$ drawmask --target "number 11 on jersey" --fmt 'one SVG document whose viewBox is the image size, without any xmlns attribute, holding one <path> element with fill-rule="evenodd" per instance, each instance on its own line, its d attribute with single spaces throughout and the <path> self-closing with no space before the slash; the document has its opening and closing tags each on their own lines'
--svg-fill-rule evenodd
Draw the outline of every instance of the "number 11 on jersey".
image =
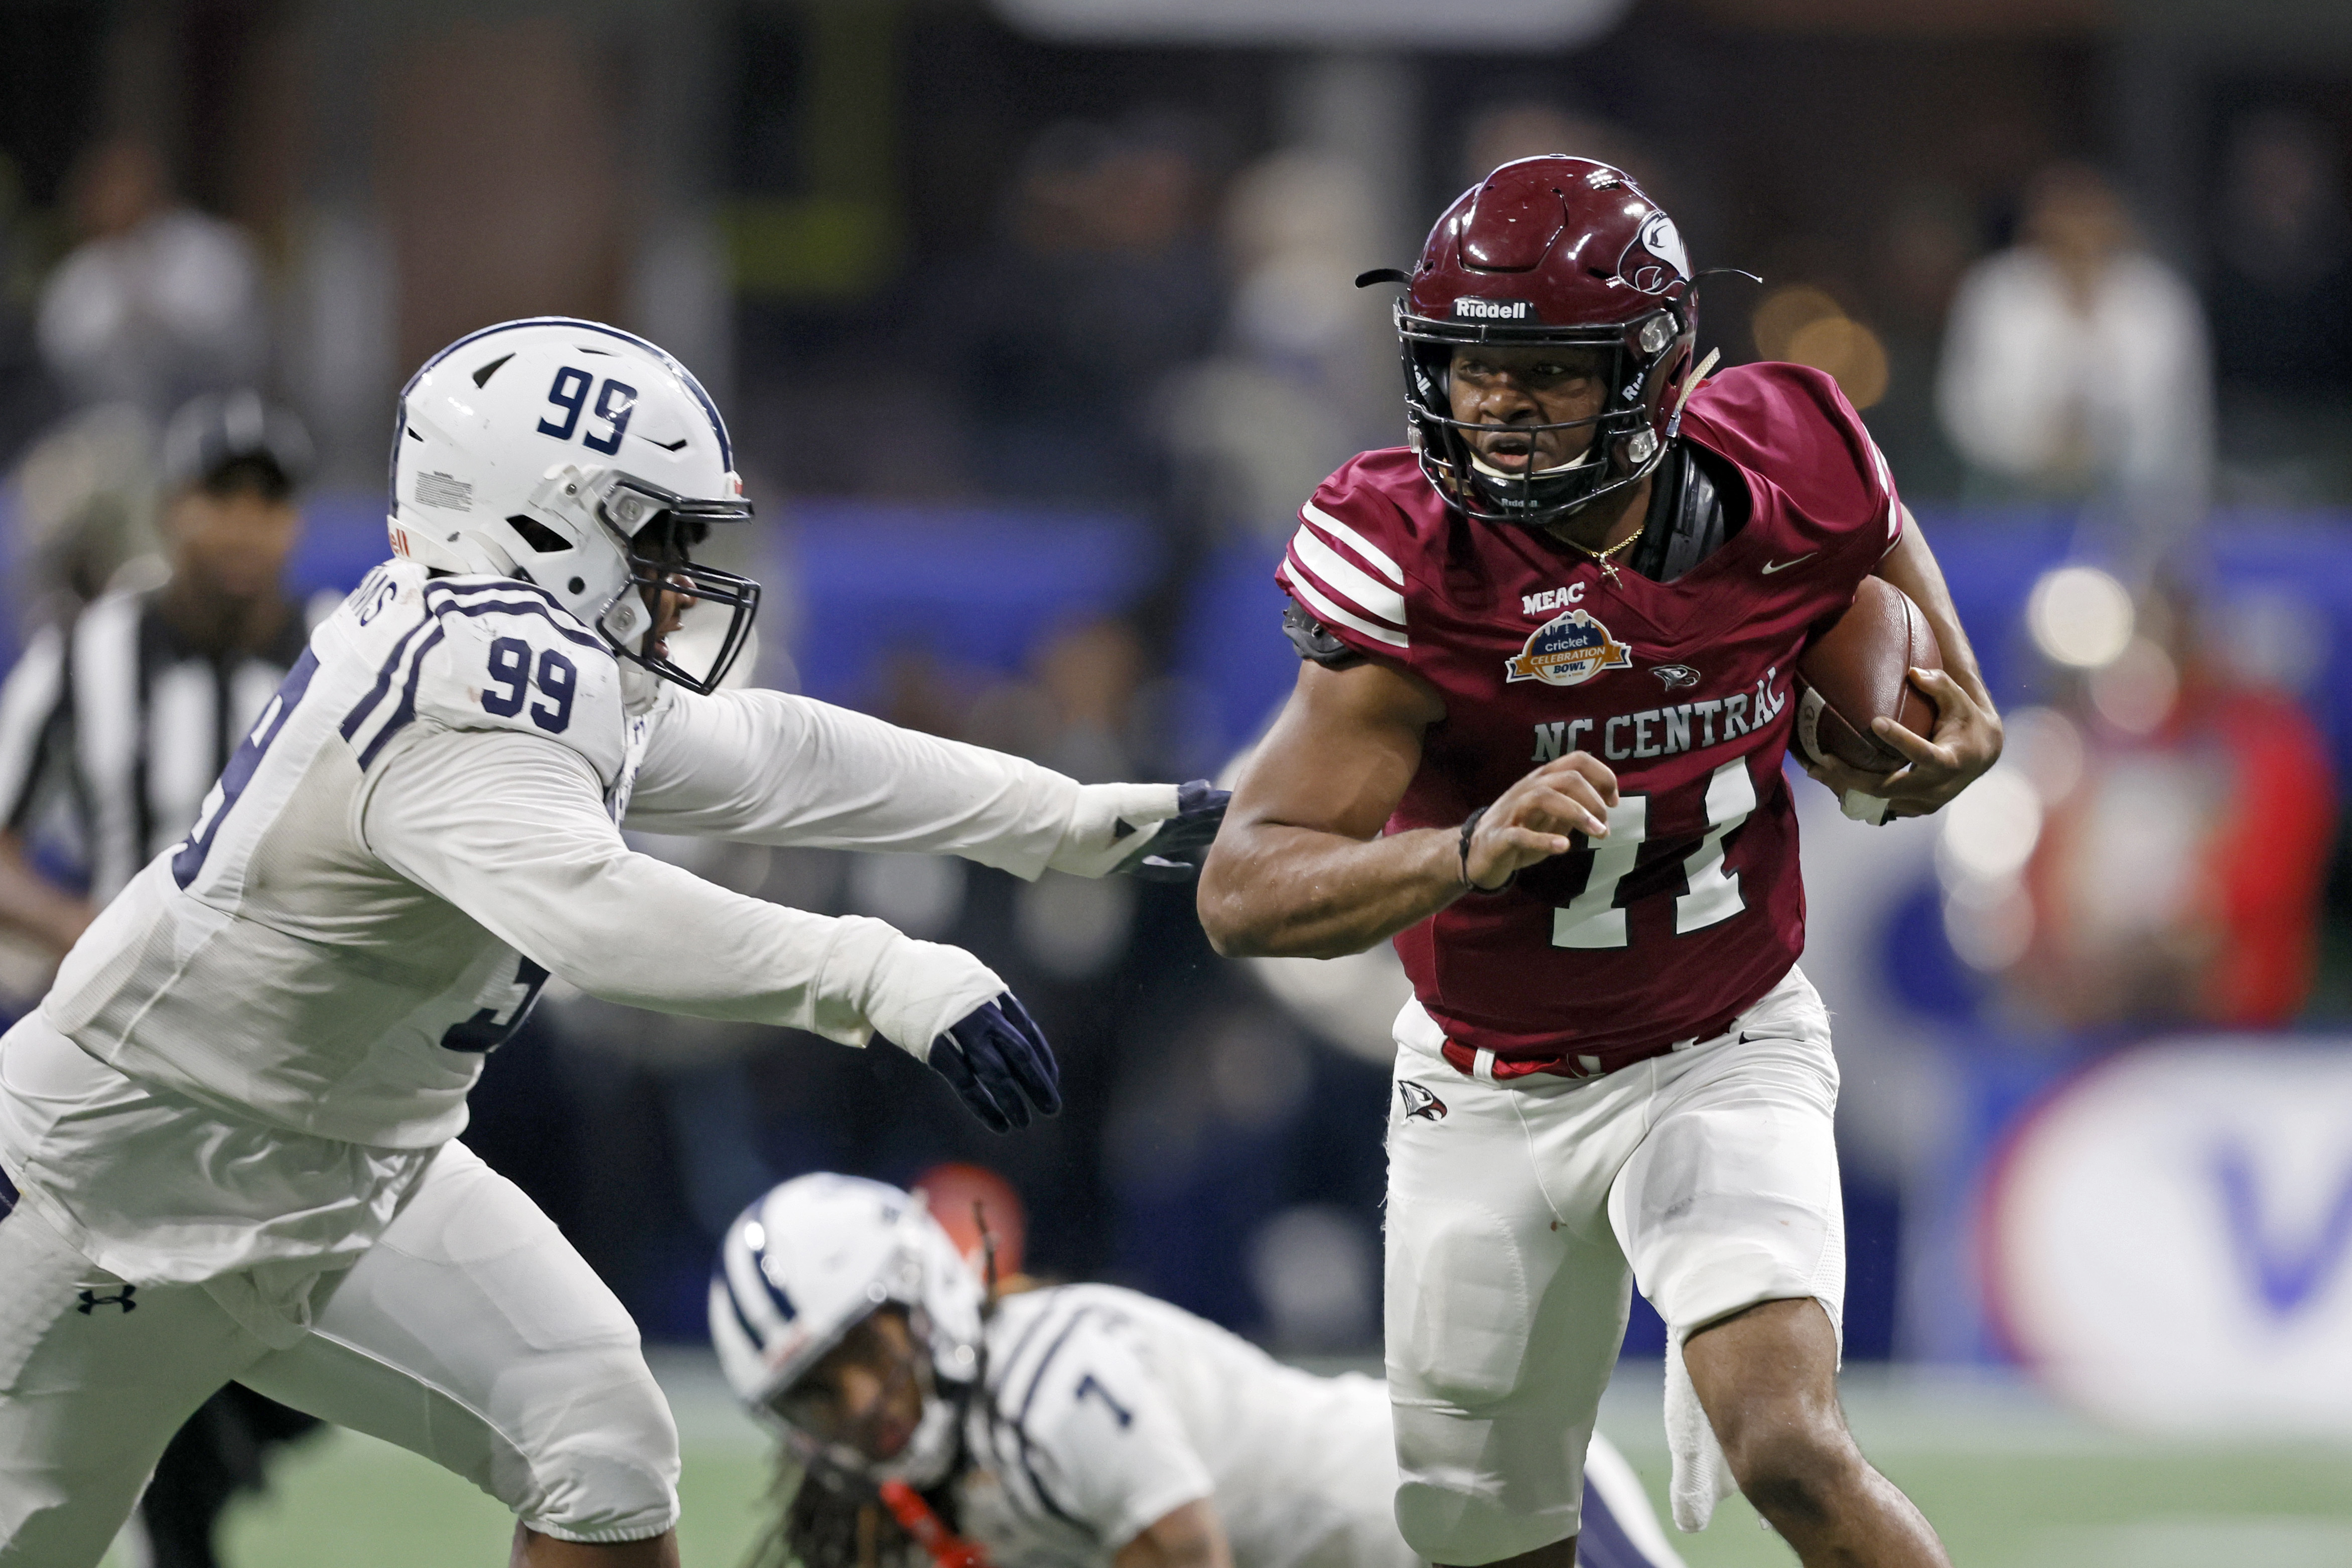
<svg viewBox="0 0 2352 1568">
<path fill-rule="evenodd" d="M 1609 837 L 1591 850 L 1591 863 L 1586 885 L 1568 904 L 1555 908 L 1551 943 L 1556 947 L 1581 949 L 1619 948 L 1628 945 L 1627 911 L 1617 903 L 1621 882 L 1635 868 L 1647 836 L 1649 796 L 1626 793 L 1608 813 Z M 1678 935 L 1698 930 L 1730 917 L 1743 908 L 1738 874 L 1724 868 L 1724 840 L 1751 815 L 1758 802 L 1744 758 L 1719 765 L 1708 780 L 1705 800 L 1707 829 L 1698 844 L 1683 859 L 1685 891 L 1675 895 L 1675 930 Z"/>
</svg>

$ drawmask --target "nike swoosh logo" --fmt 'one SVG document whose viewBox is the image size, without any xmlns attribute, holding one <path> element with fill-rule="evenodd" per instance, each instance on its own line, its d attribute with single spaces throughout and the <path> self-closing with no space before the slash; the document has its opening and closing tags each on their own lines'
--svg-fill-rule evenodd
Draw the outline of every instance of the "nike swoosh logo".
<svg viewBox="0 0 2352 1568">
<path fill-rule="evenodd" d="M 639 437 L 664 451 L 674 453 L 683 450 L 688 438 L 681 437 L 671 443 L 663 443 L 646 436 Z"/>
<path fill-rule="evenodd" d="M 1815 551 L 1784 561 L 1766 563 L 1761 569 L 1761 574 L 1768 575 L 1800 564 L 1811 559 L 1820 552 Z"/>
</svg>

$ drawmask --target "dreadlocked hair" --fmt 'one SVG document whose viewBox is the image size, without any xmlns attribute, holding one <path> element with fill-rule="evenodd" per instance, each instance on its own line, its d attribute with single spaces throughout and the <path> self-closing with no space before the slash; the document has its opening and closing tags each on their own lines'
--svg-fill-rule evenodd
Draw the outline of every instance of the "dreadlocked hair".
<svg viewBox="0 0 2352 1568">
<path fill-rule="evenodd" d="M 770 1497 L 782 1506 L 770 1511 L 779 1521 L 756 1544 L 744 1568 L 929 1568 L 927 1556 L 882 1506 L 874 1490 L 850 1478 L 804 1473 L 787 1458 L 782 1461 Z"/>
<path fill-rule="evenodd" d="M 877 1490 L 863 1478 L 822 1467 L 803 1470 L 787 1453 L 780 1452 L 777 1471 L 769 1491 L 768 1516 L 778 1521 L 755 1543 L 742 1568 L 932 1568 L 927 1553 L 881 1503 Z M 1002 1296 L 997 1267 L 997 1242 L 977 1201 L 973 1210 L 983 1244 L 982 1335 L 973 1392 L 992 1421 L 996 1417 L 988 1386 L 985 1326 L 993 1319 Z M 960 1463 L 939 1486 L 920 1495 L 951 1531 L 961 1528 L 953 1491 Z"/>
</svg>

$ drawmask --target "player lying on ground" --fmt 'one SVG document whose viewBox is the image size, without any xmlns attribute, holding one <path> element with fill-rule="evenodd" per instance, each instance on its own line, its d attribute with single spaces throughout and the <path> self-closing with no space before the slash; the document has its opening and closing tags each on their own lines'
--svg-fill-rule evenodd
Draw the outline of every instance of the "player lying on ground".
<svg viewBox="0 0 2352 1568">
<path fill-rule="evenodd" d="M 896 1522 L 877 1489 L 898 1481 L 994 1568 L 1412 1568 L 1422 1561 L 1399 1535 L 1391 1509 L 1396 1469 L 1383 1385 L 1357 1374 L 1325 1378 L 1284 1366 L 1253 1345 L 1185 1312 L 1129 1290 L 1090 1284 L 991 1290 L 919 1199 L 875 1181 L 818 1174 L 785 1182 L 747 1210 L 728 1234 L 709 1293 L 712 1333 L 730 1380 L 747 1406 L 782 1432 L 788 1463 L 806 1472 L 759 1568 L 957 1568 L 952 1549 L 926 1551 Z M 1586 1568 L 1681 1568 L 1630 1466 L 1595 1434 L 1585 1495 Z"/>
<path fill-rule="evenodd" d="M 1579 1463 L 1637 1283 L 1670 1326 L 1668 1409 L 1677 1523 L 1698 1529 L 1732 1478 L 1808 1563 L 1942 1564 L 1927 1523 L 1855 1450 L 1836 1402 L 1844 1236 L 1832 1123 L 1838 1078 L 1823 1006 L 1795 965 L 1804 936 L 1794 814 L 1782 767 L 1794 714 L 1790 678 L 1811 632 L 1843 613 L 1864 574 L 1881 574 L 1923 607 L 1951 673 L 1913 676 L 1941 712 L 1934 736 L 1879 732 L 1911 761 L 1887 777 L 1823 770 L 1909 814 L 1937 810 L 1998 758 L 2000 729 L 1935 563 L 1864 425 L 1826 374 L 1759 363 L 1699 380 L 1691 274 L 1672 222 L 1620 171 L 1550 156 L 1504 165 L 1444 214 L 1399 305 L 1413 445 L 1356 457 L 1308 501 L 1280 575 L 1303 664 L 1294 695 L 1248 766 L 1199 890 L 1203 925 L 1223 953 L 1329 956 L 1394 937 L 1416 993 L 1400 1015 L 1390 1146 L 1386 1327 L 1405 1539 L 1439 1563 L 1570 1563 L 1579 1521 Z"/>
<path fill-rule="evenodd" d="M 154 859 L 77 942 L 43 1004 L 0 1041 L 0 1564 L 74 1568 L 98 1561 L 173 1430 L 226 1381 L 431 1457 L 514 1508 L 518 1563 L 674 1563 L 677 1435 L 625 1311 L 533 1204 L 457 1143 L 468 1087 L 551 976 L 630 1006 L 806 1029 L 855 1046 L 879 1033 L 940 1071 L 982 1119 L 1002 1129 L 1058 1108 L 1051 1052 L 1001 980 L 971 956 L 861 918 L 826 919 L 731 894 L 625 846 L 622 825 L 766 843 L 955 852 L 1023 874 L 1186 867 L 1221 808 L 1206 787 L 1078 784 L 1032 764 L 774 693 L 717 689 L 750 630 L 758 586 L 690 559 L 709 527 L 748 517 L 723 423 L 695 380 L 651 343 L 595 324 L 549 318 L 487 329 L 435 356 L 404 390 L 394 437 L 394 550 L 317 631 L 178 845 Z"/>
</svg>

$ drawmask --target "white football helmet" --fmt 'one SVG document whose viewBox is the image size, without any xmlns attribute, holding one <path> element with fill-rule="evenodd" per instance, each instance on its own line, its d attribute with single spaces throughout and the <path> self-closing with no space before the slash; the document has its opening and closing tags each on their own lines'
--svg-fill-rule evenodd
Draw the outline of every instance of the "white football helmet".
<svg viewBox="0 0 2352 1568">
<path fill-rule="evenodd" d="M 779 1185 L 744 1211 L 729 1229 L 714 1270 L 708 1298 L 710 1332 L 726 1376 L 747 1408 L 777 1427 L 801 1464 L 843 1469 L 873 1480 L 901 1479 L 921 1490 L 945 1479 L 956 1451 L 959 1412 L 981 1375 L 983 1287 L 920 1198 L 879 1182 L 833 1174 L 812 1174 Z M 924 1412 L 913 1437 L 898 1455 L 880 1462 L 799 1417 L 793 1386 L 869 1314 L 891 1301 L 902 1305 L 929 1365 L 920 1367 Z"/>
<path fill-rule="evenodd" d="M 430 359 L 402 391 L 392 453 L 389 538 L 397 555 L 447 572 L 517 578 L 543 589 L 604 637 L 621 657 L 698 692 L 714 691 L 747 643 L 760 597 L 757 582 L 691 561 L 687 554 L 713 524 L 750 518 L 722 417 L 694 376 L 655 344 L 598 322 L 551 317 L 505 322 L 462 338 Z M 656 587 L 687 600 L 686 628 L 724 608 L 732 613 L 724 635 L 680 639 L 710 649 L 706 669 L 688 670 L 673 660 L 640 589 Z"/>
</svg>

